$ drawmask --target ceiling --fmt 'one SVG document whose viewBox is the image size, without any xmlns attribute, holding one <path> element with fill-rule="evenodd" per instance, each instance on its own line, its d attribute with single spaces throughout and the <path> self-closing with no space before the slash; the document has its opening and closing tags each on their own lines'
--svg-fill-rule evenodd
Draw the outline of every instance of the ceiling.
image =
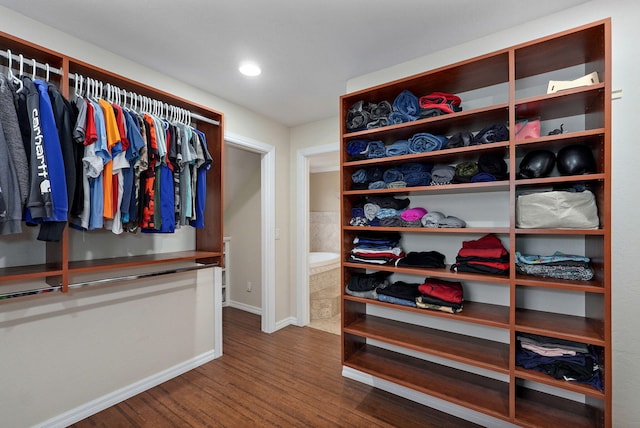
<svg viewBox="0 0 640 428">
<path fill-rule="evenodd" d="M 583 3 L 588 0 L 538 0 L 534 3 L 520 0 L 237 0 L 140 0 L 136 1 L 112 0 L 0 0 L 1 5 L 126 58 L 190 84 L 290 127 L 338 115 L 338 97 L 344 93 L 347 80 L 511 27 Z M 261 65 L 263 72 L 260 77 L 244 77 L 237 70 L 242 60 L 253 60 Z"/>
</svg>

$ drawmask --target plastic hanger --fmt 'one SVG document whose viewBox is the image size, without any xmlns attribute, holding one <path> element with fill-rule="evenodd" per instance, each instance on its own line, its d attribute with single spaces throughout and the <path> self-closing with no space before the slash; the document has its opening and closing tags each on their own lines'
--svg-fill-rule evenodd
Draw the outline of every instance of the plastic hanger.
<svg viewBox="0 0 640 428">
<path fill-rule="evenodd" d="M 76 97 L 80 97 L 81 96 L 79 92 L 79 76 L 76 72 L 74 75 L 74 93 Z"/>
<path fill-rule="evenodd" d="M 37 68 L 37 63 L 35 59 L 32 59 L 32 80 L 36 80 Z"/>
<path fill-rule="evenodd" d="M 13 67 L 13 59 L 12 54 L 10 49 L 7 49 L 8 67 L 8 79 L 18 86 L 16 90 L 17 93 L 21 92 L 23 88 L 23 84 L 22 80 L 17 77 L 13 74 L 12 65 Z M 19 56 L 22 58 L 22 55 Z"/>
</svg>

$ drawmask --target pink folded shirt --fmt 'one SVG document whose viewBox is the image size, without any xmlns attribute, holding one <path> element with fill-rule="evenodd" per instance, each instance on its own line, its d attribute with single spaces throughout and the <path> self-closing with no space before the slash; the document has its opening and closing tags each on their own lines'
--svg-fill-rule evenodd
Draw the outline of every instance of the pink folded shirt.
<svg viewBox="0 0 640 428">
<path fill-rule="evenodd" d="M 406 221 L 415 221 L 420 220 L 426 213 L 427 215 L 427 210 L 424 208 L 420 207 L 416 207 L 416 208 L 407 209 L 400 214 L 401 218 Z"/>
</svg>

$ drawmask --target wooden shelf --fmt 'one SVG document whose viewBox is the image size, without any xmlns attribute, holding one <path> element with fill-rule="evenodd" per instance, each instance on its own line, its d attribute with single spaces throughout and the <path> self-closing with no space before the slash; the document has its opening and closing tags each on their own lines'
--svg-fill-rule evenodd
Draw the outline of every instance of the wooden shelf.
<svg viewBox="0 0 640 428">
<path fill-rule="evenodd" d="M 484 182 L 457 184 L 453 184 L 433 186 L 421 186 L 400 188 L 369 190 L 344 190 L 342 195 L 347 196 L 378 195 L 398 195 L 407 194 L 418 195 L 451 194 L 459 194 L 473 192 L 488 192 L 507 191 L 509 188 L 509 181 L 495 181 L 493 182 Z"/>
<path fill-rule="evenodd" d="M 449 359 L 455 361 L 505 374 L 509 374 L 509 345 L 465 335 L 451 333 L 383 318 L 367 315 L 366 317 L 344 326 L 344 333 L 350 334 L 376 340 L 420 352 Z"/>
<path fill-rule="evenodd" d="M 604 393 L 593 386 L 579 383 L 556 379 L 551 376 L 533 370 L 529 370 L 516 366 L 515 373 L 515 377 L 541 383 L 566 390 L 571 391 L 588 396 L 600 399 L 604 399 Z"/>
<path fill-rule="evenodd" d="M 504 306 L 474 302 L 464 302 L 464 307 L 462 311 L 454 314 L 433 310 L 409 307 L 385 302 L 352 296 L 345 295 L 343 300 L 363 303 L 380 306 L 393 309 L 416 313 L 426 316 L 440 317 L 460 321 L 500 328 L 509 329 L 509 308 Z"/>
<path fill-rule="evenodd" d="M 366 344 L 361 351 L 357 352 L 345 359 L 344 365 L 352 368 L 438 398 L 444 399 L 501 419 L 508 419 L 509 415 L 508 384 L 503 382 L 430 362 Z"/>
<path fill-rule="evenodd" d="M 586 174 L 578 176 L 555 176 L 542 178 L 532 179 L 520 179 L 516 180 L 516 186 L 535 185 L 544 185 L 567 184 L 579 182 L 579 183 L 595 181 L 603 181 L 605 178 L 604 174 L 599 174 L 594 173 L 590 174 Z"/>
<path fill-rule="evenodd" d="M 0 268 L 0 282 L 6 282 L 44 278 L 52 276 L 62 275 L 62 270 L 59 264 L 44 264 L 40 265 L 30 265 Z"/>
<path fill-rule="evenodd" d="M 611 88 L 610 19 L 606 19 L 490 54 L 341 96 L 341 134 L 342 224 L 341 229 L 342 281 L 349 280 L 354 272 L 387 272 L 391 282 L 406 281 L 407 275 L 474 283 L 460 313 L 455 314 L 410 307 L 342 294 L 343 365 L 524 427 L 612 427 L 610 239 L 611 235 Z M 357 233 L 381 234 L 395 232 L 410 238 L 402 241 L 404 252 L 418 251 L 424 241 L 431 248 L 446 248 L 448 258 L 463 236 L 498 234 L 510 253 L 510 274 L 502 276 L 452 272 L 449 266 L 439 269 L 347 262 Z M 504 329 L 513 341 L 519 332 L 537 334 L 597 346 L 604 392 L 587 385 L 562 381 L 533 370 L 514 367 L 516 344 L 491 342 L 486 327 Z M 420 132 L 450 136 L 459 131 L 478 131 L 481 127 L 504 122 L 514 139 L 517 120 L 539 118 L 545 127 L 571 124 L 567 133 L 376 159 L 350 160 L 346 151 L 348 143 L 357 139 L 382 141 L 386 146 Z M 456 164 L 474 160 L 487 153 L 500 155 L 509 165 L 509 178 L 503 181 L 367 190 L 352 189 L 352 174 L 361 169 L 398 167 L 410 162 Z M 406 197 L 448 196 L 434 200 L 442 203 L 442 211 L 464 216 L 466 224 L 487 224 L 487 218 L 501 218 L 500 227 L 476 227 L 449 229 L 412 227 L 348 226 L 352 207 L 364 197 L 372 195 Z M 600 223 L 599 229 L 526 229 L 516 227 L 516 199 L 525 192 L 539 192 L 577 184 L 585 184 L 594 192 Z M 478 108 L 370 130 L 346 132 L 348 108 L 358 101 L 369 102 L 391 101 L 405 89 L 419 97 L 430 92 L 448 92 L 464 98 L 469 95 Z M 566 280 L 525 275 L 516 271 L 514 252 L 528 247 L 537 254 L 574 251 L 576 244 L 591 259 L 595 277 L 590 281 Z M 564 177 L 554 170 L 548 178 L 518 179 L 518 161 L 532 151 L 543 149 L 556 153 L 570 144 L 586 144 L 597 160 L 594 173 Z M 601 83 L 546 94 L 546 83 L 576 73 L 576 78 L 596 70 Z M 540 311 L 540 302 L 550 290 L 561 291 L 553 307 L 567 307 L 582 316 Z M 466 372 L 415 358 L 417 354 L 453 366 L 464 365 Z M 485 94 L 491 93 L 492 106 L 473 98 L 476 89 Z M 501 382 L 477 375 L 483 370 L 492 371 Z M 504 306 L 482 302 L 507 301 Z M 457 321 L 469 324 L 461 331 Z M 392 346 L 395 352 L 380 349 Z M 420 325 L 435 325 L 438 330 Z"/>
<path fill-rule="evenodd" d="M 535 277 L 531 275 L 516 274 L 516 279 L 515 281 L 517 286 L 526 286 L 552 288 L 603 294 L 606 290 L 601 282 L 597 280 L 590 280 L 586 281 L 576 280 L 567 280 L 552 278 Z"/>
<path fill-rule="evenodd" d="M 532 228 L 530 229 L 516 228 L 514 232 L 518 235 L 581 235 L 589 235 L 602 236 L 606 234 L 605 230 L 601 229 L 538 229 Z"/>
<path fill-rule="evenodd" d="M 423 276 L 435 277 L 460 281 L 479 281 L 495 283 L 509 284 L 509 276 L 503 276 L 484 274 L 479 274 L 460 272 L 454 272 L 450 270 L 449 266 L 441 269 L 431 268 L 433 269 L 422 268 L 397 267 L 393 265 L 379 265 L 363 263 L 344 262 L 343 267 L 380 271 L 404 273 L 415 275 Z"/>
<path fill-rule="evenodd" d="M 517 308 L 515 318 L 515 328 L 519 331 L 553 337 L 601 346 L 605 346 L 605 341 L 602 321 L 577 316 L 532 310 Z"/>
<path fill-rule="evenodd" d="M 412 227 L 392 227 L 370 226 L 343 226 L 342 228 L 345 232 L 350 231 L 357 232 L 387 232 L 394 231 L 406 233 L 442 234 L 487 234 L 491 233 L 496 234 L 509 234 L 509 228 L 505 227 L 485 227 L 447 228 Z"/>
<path fill-rule="evenodd" d="M 524 388 L 516 388 L 516 412 L 515 423 L 524 427 L 547 428 L 565 427 L 596 428 L 606 424 L 601 410 L 596 407 L 544 393 Z"/>
<path fill-rule="evenodd" d="M 216 252 L 196 251 L 182 251 L 184 252 L 162 253 L 158 253 L 145 255 L 102 259 L 75 261 L 69 262 L 69 269 L 70 273 L 92 272 L 134 267 L 158 265 L 167 263 L 187 261 L 192 261 L 209 258 L 220 257 L 221 253 Z"/>
<path fill-rule="evenodd" d="M 544 145 L 546 146 L 552 144 L 554 145 L 549 147 L 555 151 L 566 145 L 580 143 L 600 142 L 605 132 L 604 128 L 596 128 L 596 129 L 574 132 L 570 132 L 563 134 L 546 136 L 542 136 L 538 138 L 516 139 L 513 144 L 518 147 L 517 148 Z"/>
</svg>

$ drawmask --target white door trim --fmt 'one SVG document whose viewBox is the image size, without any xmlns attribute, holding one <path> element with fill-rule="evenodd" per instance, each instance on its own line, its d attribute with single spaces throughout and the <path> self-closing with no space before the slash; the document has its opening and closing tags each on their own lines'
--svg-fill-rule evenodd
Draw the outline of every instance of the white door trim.
<svg viewBox="0 0 640 428">
<path fill-rule="evenodd" d="M 275 167 L 275 147 L 265 143 L 225 131 L 224 140 L 235 147 L 261 154 L 261 253 L 262 271 L 261 275 L 262 287 L 261 301 L 262 307 L 261 328 L 263 332 L 270 333 L 276 331 L 275 308 L 276 297 L 275 274 Z"/>
<path fill-rule="evenodd" d="M 337 152 L 339 149 L 339 143 L 334 143 L 323 145 L 300 149 L 296 153 L 296 181 L 297 185 L 296 194 L 296 241 L 297 245 L 296 266 L 296 310 L 297 326 L 303 326 L 308 325 L 310 321 L 310 317 L 308 260 L 309 246 L 309 225 L 310 221 L 309 210 L 309 180 L 310 166 L 309 157 L 316 155 Z"/>
</svg>

